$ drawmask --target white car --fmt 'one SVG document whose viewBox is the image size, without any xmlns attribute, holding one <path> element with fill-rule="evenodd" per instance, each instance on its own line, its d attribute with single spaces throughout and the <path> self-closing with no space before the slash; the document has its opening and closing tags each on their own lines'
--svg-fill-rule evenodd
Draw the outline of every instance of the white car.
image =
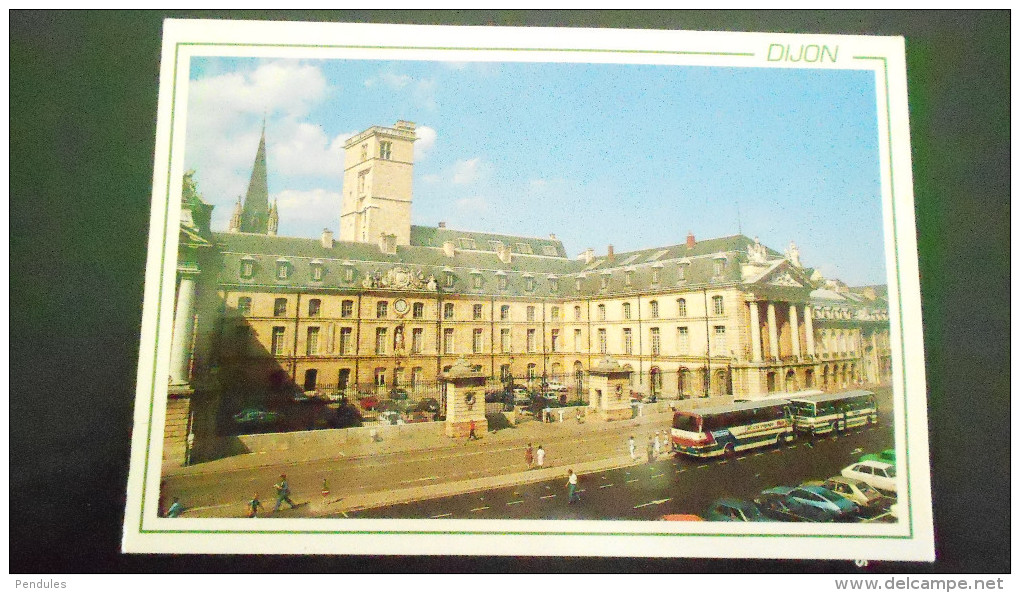
<svg viewBox="0 0 1020 593">
<path fill-rule="evenodd" d="M 560 383 L 556 382 L 548 382 L 545 388 L 547 391 L 564 392 L 568 390 L 568 387 Z"/>
<path fill-rule="evenodd" d="M 896 493 L 897 489 L 896 469 L 894 465 L 877 461 L 864 461 L 853 464 L 845 468 L 841 471 L 841 475 L 848 478 L 854 478 L 862 481 L 881 491 Z"/>
</svg>

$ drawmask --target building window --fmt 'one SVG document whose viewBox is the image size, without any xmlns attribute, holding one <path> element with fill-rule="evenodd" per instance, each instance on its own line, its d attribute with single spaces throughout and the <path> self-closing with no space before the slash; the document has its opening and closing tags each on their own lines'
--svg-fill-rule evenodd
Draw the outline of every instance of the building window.
<svg viewBox="0 0 1020 593">
<path fill-rule="evenodd" d="M 506 290 L 508 287 L 508 280 L 507 276 L 503 275 L 498 275 L 498 288 L 501 290 Z"/>
<path fill-rule="evenodd" d="M 386 141 L 381 141 L 380 144 L 380 158 L 384 160 L 391 160 L 392 142 Z"/>
<path fill-rule="evenodd" d="M 289 278 L 290 268 L 289 262 L 281 261 L 277 263 L 277 278 L 281 280 L 285 280 Z"/>
<path fill-rule="evenodd" d="M 632 330 L 629 328 L 625 328 L 623 331 L 624 353 L 628 355 L 633 355 L 633 341 Z"/>
<path fill-rule="evenodd" d="M 422 352 L 423 340 L 423 328 L 412 328 L 412 339 L 411 350 L 412 354 L 419 354 Z"/>
<path fill-rule="evenodd" d="M 536 351 L 536 329 L 527 329 L 527 339 L 526 344 L 527 352 L 532 353 Z"/>
<path fill-rule="evenodd" d="M 500 330 L 501 353 L 511 353 L 511 336 L 510 329 L 505 328 Z"/>
<path fill-rule="evenodd" d="M 374 372 L 374 382 L 377 387 L 386 387 L 386 369 L 383 367 L 377 367 Z"/>
<path fill-rule="evenodd" d="M 414 367 L 412 370 L 410 380 L 410 387 L 413 388 L 417 387 L 420 383 L 422 379 L 423 373 L 423 367 Z"/>
<path fill-rule="evenodd" d="M 473 287 L 476 289 L 481 289 L 483 284 L 483 279 L 481 274 L 473 274 Z"/>
<path fill-rule="evenodd" d="M 458 239 L 459 244 L 461 249 L 475 249 L 476 245 L 474 239 L 470 238 L 465 238 L 463 237 Z"/>
<path fill-rule="evenodd" d="M 660 332 L 659 328 L 650 328 L 651 340 L 651 356 L 660 356 L 661 345 Z"/>
<path fill-rule="evenodd" d="M 500 366 L 500 380 L 503 382 L 507 382 L 510 377 L 510 364 L 504 364 Z"/>
<path fill-rule="evenodd" d="M 274 302 L 274 316 L 280 317 L 286 315 L 287 303 L 287 298 L 277 298 Z"/>
<path fill-rule="evenodd" d="M 313 281 L 321 281 L 323 278 L 323 268 L 322 264 L 311 264 L 311 275 Z"/>
<path fill-rule="evenodd" d="M 303 387 L 304 391 L 311 391 L 315 390 L 317 382 L 317 369 L 306 369 L 304 376 L 304 382 Z"/>
<path fill-rule="evenodd" d="M 551 311 L 550 316 L 552 321 L 558 321 L 560 318 L 560 308 L 557 306 L 553 306 L 552 308 L 551 306 Z"/>
<path fill-rule="evenodd" d="M 237 310 L 242 316 L 246 316 L 251 314 L 252 304 L 252 299 L 249 297 L 239 297 L 237 303 Z"/>
<path fill-rule="evenodd" d="M 534 306 L 528 306 L 526 310 L 526 317 L 527 321 L 534 321 L 535 319 L 535 312 L 536 310 Z"/>
<path fill-rule="evenodd" d="M 284 352 L 284 346 L 285 328 L 277 326 L 278 327 L 273 327 L 271 349 L 273 355 L 282 355 Z"/>
<path fill-rule="evenodd" d="M 725 261 L 726 260 L 718 259 L 714 261 L 714 276 L 721 276 L 723 273 Z"/>
<path fill-rule="evenodd" d="M 559 289 L 559 280 L 556 278 L 551 278 L 549 279 L 550 285 L 550 291 L 553 293 L 557 293 Z"/>
<path fill-rule="evenodd" d="M 574 309 L 574 317 L 575 321 L 580 321 L 582 317 L 581 316 L 582 310 L 580 306 L 575 306 Z"/>
<path fill-rule="evenodd" d="M 502 305 L 500 309 L 500 320 L 509 320 L 510 307 L 509 305 Z"/>
<path fill-rule="evenodd" d="M 533 254 L 533 250 L 530 244 L 522 243 L 516 243 L 515 246 L 518 252 L 524 254 Z"/>
<path fill-rule="evenodd" d="M 454 331 L 451 327 L 446 329 L 444 329 L 443 340 L 443 346 L 444 354 L 454 354 Z"/>
<path fill-rule="evenodd" d="M 412 306 L 412 317 L 415 319 L 422 319 L 424 316 L 424 303 L 419 302 L 415 302 Z"/>
<path fill-rule="evenodd" d="M 254 274 L 254 260 L 250 259 L 243 259 L 241 262 L 240 273 L 241 277 L 245 279 L 250 279 Z"/>
<path fill-rule="evenodd" d="M 473 319 L 478 320 L 482 319 L 483 313 L 483 306 L 480 304 L 475 304 L 472 309 Z"/>
<path fill-rule="evenodd" d="M 578 277 L 575 281 L 575 291 L 577 292 L 581 292 L 582 290 L 582 280 Z"/>
<path fill-rule="evenodd" d="M 319 354 L 319 337 L 320 327 L 307 327 L 306 351 L 306 355 L 310 356 Z"/>
<path fill-rule="evenodd" d="M 687 272 L 688 264 L 683 264 L 678 267 L 678 281 L 685 281 L 687 278 Z"/>
<path fill-rule="evenodd" d="M 445 303 L 443 310 L 443 319 L 454 319 L 454 303 Z"/>
<path fill-rule="evenodd" d="M 367 143 L 361 146 L 361 161 L 364 161 L 368 159 L 368 147 Z"/>
<path fill-rule="evenodd" d="M 660 281 L 660 268 L 652 268 L 651 281 L 654 284 L 658 284 Z"/>
<path fill-rule="evenodd" d="M 603 274 L 600 279 L 601 289 L 605 290 L 606 289 L 608 288 L 609 278 L 610 276 L 607 274 Z"/>
<path fill-rule="evenodd" d="M 555 330 L 551 330 L 551 352 L 559 352 L 559 347 L 558 343 L 559 341 L 559 336 L 560 330 L 553 329 Z"/>
<path fill-rule="evenodd" d="M 354 302 L 351 300 L 343 300 L 341 307 L 341 317 L 346 318 L 352 317 L 353 313 L 353 306 Z"/>
<path fill-rule="evenodd" d="M 544 255 L 554 257 L 558 255 L 558 252 L 555 246 L 551 245 L 543 245 L 542 250 Z"/>
<path fill-rule="evenodd" d="M 527 376 L 529 381 L 534 381 L 536 378 L 536 363 L 529 363 L 527 367 Z"/>
<path fill-rule="evenodd" d="M 607 334 L 605 329 L 598 329 L 599 351 L 600 354 L 605 354 L 608 352 L 607 341 Z"/>
<path fill-rule="evenodd" d="M 724 304 L 722 296 L 712 296 L 713 310 L 714 315 L 723 315 L 725 311 L 724 310 Z"/>
<path fill-rule="evenodd" d="M 650 301 L 650 316 L 653 318 L 659 318 L 659 307 L 657 301 Z"/>
<path fill-rule="evenodd" d="M 535 287 L 534 278 L 530 277 L 526 277 L 528 278 L 525 278 L 525 287 L 526 291 L 530 291 L 528 292 L 534 291 Z"/>
<path fill-rule="evenodd" d="M 678 317 L 687 317 L 687 308 L 685 299 L 682 298 L 677 300 L 678 312 Z"/>
<path fill-rule="evenodd" d="M 369 170 L 365 170 L 358 173 L 357 188 L 358 186 L 358 196 L 364 196 L 366 192 L 366 179 L 368 171 Z"/>
<path fill-rule="evenodd" d="M 677 345 L 678 353 L 685 354 L 690 350 L 688 327 L 677 327 Z"/>
<path fill-rule="evenodd" d="M 482 352 L 483 346 L 483 329 L 474 329 L 472 337 L 472 352 L 477 354 Z"/>
<path fill-rule="evenodd" d="M 726 335 L 724 326 L 714 326 L 714 342 L 713 347 L 719 354 L 725 354 L 726 348 Z"/>
<path fill-rule="evenodd" d="M 321 305 L 321 299 L 310 299 L 308 305 L 308 317 L 317 317 L 320 315 Z"/>
<path fill-rule="evenodd" d="M 340 338 L 339 353 L 342 355 L 350 354 L 352 351 L 352 328 L 346 327 L 340 329 Z"/>
<path fill-rule="evenodd" d="M 380 355 L 386 354 L 387 328 L 376 328 L 376 335 L 375 354 Z"/>
<path fill-rule="evenodd" d="M 349 266 L 344 268 L 344 280 L 349 283 L 353 282 L 354 276 L 354 268 Z"/>
<path fill-rule="evenodd" d="M 376 314 L 377 318 L 386 318 L 388 311 L 388 301 L 377 301 Z"/>
<path fill-rule="evenodd" d="M 633 271 L 629 270 L 625 272 L 625 285 L 627 286 L 631 286 L 633 281 Z"/>
<path fill-rule="evenodd" d="M 631 304 L 629 303 L 624 303 L 623 306 L 623 315 L 624 319 L 631 319 Z"/>
<path fill-rule="evenodd" d="M 445 275 L 445 285 L 449 288 L 454 286 L 454 276 L 452 272 L 446 272 Z"/>
<path fill-rule="evenodd" d="M 598 316 L 598 321 L 606 321 L 606 304 L 600 304 L 597 306 Z"/>
<path fill-rule="evenodd" d="M 582 336 L 582 329 L 574 329 L 574 348 L 577 353 L 583 351 Z"/>
</svg>

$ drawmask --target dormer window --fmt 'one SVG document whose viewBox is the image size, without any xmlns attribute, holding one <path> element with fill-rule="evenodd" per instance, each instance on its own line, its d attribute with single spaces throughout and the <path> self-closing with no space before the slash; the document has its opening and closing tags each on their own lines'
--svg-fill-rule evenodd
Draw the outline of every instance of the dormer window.
<svg viewBox="0 0 1020 593">
<path fill-rule="evenodd" d="M 344 280 L 346 283 L 350 283 L 354 281 L 354 266 L 348 263 L 344 265 Z"/>
<path fill-rule="evenodd" d="M 684 263 L 679 265 L 678 270 L 678 281 L 681 282 L 688 280 L 688 273 L 689 263 Z"/>
<path fill-rule="evenodd" d="M 582 288 L 582 279 L 579 277 L 575 279 L 575 291 L 577 292 L 581 292 Z"/>
<path fill-rule="evenodd" d="M 488 243 L 492 251 L 497 251 L 503 247 L 503 243 L 501 241 L 497 240 L 489 240 Z"/>
<path fill-rule="evenodd" d="M 714 261 L 714 276 L 720 276 L 723 274 L 725 263 L 726 262 L 725 258 L 719 258 Z"/>
<path fill-rule="evenodd" d="M 461 249 L 475 249 L 476 247 L 474 239 L 470 238 L 465 238 L 463 237 L 458 239 L 458 242 Z"/>
<path fill-rule="evenodd" d="M 627 270 L 625 273 L 625 285 L 627 286 L 631 286 L 633 282 L 633 270 Z"/>
<path fill-rule="evenodd" d="M 551 293 L 557 293 L 559 289 L 559 281 L 557 277 L 554 276 L 549 278 L 550 288 Z"/>
<path fill-rule="evenodd" d="M 240 274 L 242 279 L 251 279 L 254 275 L 255 259 L 249 256 L 246 256 L 241 259 Z"/>
<path fill-rule="evenodd" d="M 542 250 L 544 255 L 554 257 L 558 255 L 558 251 L 554 245 L 543 245 Z"/>
<path fill-rule="evenodd" d="M 654 284 L 658 284 L 660 281 L 661 273 L 661 269 L 658 267 L 653 267 L 651 273 L 651 282 Z"/>
<path fill-rule="evenodd" d="M 454 279 L 455 281 L 454 275 L 452 271 L 447 271 L 444 273 L 445 283 L 446 288 L 452 288 L 454 285 Z"/>
<path fill-rule="evenodd" d="M 508 277 L 504 274 L 499 274 L 498 272 L 497 277 L 498 286 L 499 290 L 506 290 L 508 287 Z"/>
<path fill-rule="evenodd" d="M 277 262 L 276 272 L 276 276 L 278 280 L 285 280 L 289 279 L 291 267 L 288 261 L 280 258 Z"/>
<path fill-rule="evenodd" d="M 534 278 L 529 276 L 525 278 L 525 289 L 530 292 L 535 290 L 535 285 Z"/>
<path fill-rule="evenodd" d="M 600 279 L 601 289 L 605 291 L 608 287 L 610 276 L 609 274 L 603 274 Z"/>
<path fill-rule="evenodd" d="M 530 244 L 524 243 L 516 243 L 515 246 L 518 252 L 524 254 L 534 254 Z"/>
<path fill-rule="evenodd" d="M 310 264 L 311 276 L 312 281 L 322 281 L 323 277 L 323 266 L 322 262 L 317 260 L 313 260 Z"/>
<path fill-rule="evenodd" d="M 481 273 L 475 270 L 472 274 L 472 280 L 473 288 L 477 290 L 482 288 L 483 284 L 483 277 Z"/>
</svg>

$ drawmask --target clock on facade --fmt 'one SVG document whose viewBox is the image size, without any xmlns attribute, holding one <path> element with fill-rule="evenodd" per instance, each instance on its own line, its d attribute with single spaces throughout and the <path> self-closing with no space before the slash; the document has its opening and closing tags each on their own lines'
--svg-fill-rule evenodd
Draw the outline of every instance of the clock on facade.
<svg viewBox="0 0 1020 593">
<path fill-rule="evenodd" d="M 408 305 L 405 299 L 398 299 L 394 304 L 394 309 L 397 313 L 401 315 L 405 314 L 408 310 Z"/>
</svg>

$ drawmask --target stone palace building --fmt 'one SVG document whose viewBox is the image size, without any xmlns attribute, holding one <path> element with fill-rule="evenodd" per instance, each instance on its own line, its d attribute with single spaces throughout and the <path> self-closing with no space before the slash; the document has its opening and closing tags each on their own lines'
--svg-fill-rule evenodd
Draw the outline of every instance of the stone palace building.
<svg viewBox="0 0 1020 593">
<path fill-rule="evenodd" d="M 399 121 L 392 127 L 372 127 L 346 141 L 339 236 L 325 229 L 319 239 L 277 236 L 280 212 L 269 203 L 264 129 L 244 202 L 238 201 L 227 232 L 214 232 L 209 225 L 212 207 L 202 201 L 190 172 L 184 183 L 171 369 L 166 455 L 174 459 L 190 454 L 187 436 L 213 429 L 217 415 L 263 394 L 290 390 L 350 393 L 428 390 L 460 357 L 497 383 L 511 374 L 517 382 L 537 387 L 544 381 L 561 383 L 581 393 L 589 370 L 608 354 L 630 371 L 633 393 L 668 398 L 763 394 L 884 382 L 891 372 L 887 302 L 884 286 L 851 288 L 802 265 L 796 245 L 781 253 L 743 235 L 699 239 L 691 233 L 679 244 L 626 252 L 587 250 L 572 258 L 553 234 L 544 239 L 411 224 L 414 123 Z"/>
</svg>

